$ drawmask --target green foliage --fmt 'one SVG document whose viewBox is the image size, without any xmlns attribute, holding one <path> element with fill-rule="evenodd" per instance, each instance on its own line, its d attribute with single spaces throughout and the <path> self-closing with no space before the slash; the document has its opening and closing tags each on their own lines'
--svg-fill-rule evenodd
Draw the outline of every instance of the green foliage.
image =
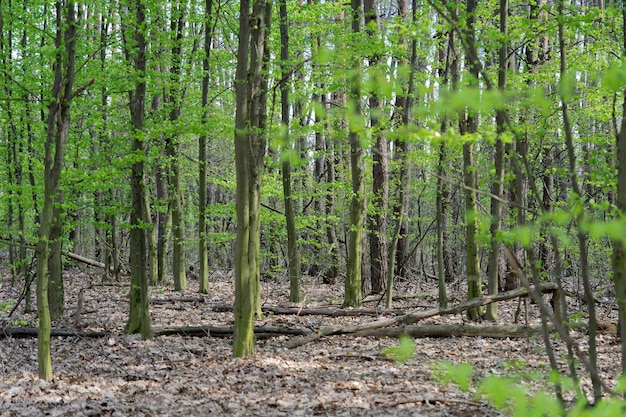
<svg viewBox="0 0 626 417">
<path fill-rule="evenodd" d="M 11 310 L 15 303 L 15 301 L 11 300 L 7 301 L 1 301 L 0 304 L 0 315 L 8 313 Z"/>
<path fill-rule="evenodd" d="M 407 335 L 400 335 L 399 342 L 398 346 L 391 347 L 385 348 L 382 352 L 383 356 L 392 357 L 397 363 L 403 363 L 407 361 L 413 357 L 415 352 L 415 345 L 413 340 L 414 339 Z"/>
</svg>

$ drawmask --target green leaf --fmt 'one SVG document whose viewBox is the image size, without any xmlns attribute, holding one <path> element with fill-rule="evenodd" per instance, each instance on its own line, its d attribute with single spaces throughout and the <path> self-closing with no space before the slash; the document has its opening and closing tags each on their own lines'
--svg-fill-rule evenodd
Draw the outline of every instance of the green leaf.
<svg viewBox="0 0 626 417">
<path fill-rule="evenodd" d="M 382 353 L 385 356 L 394 358 L 397 363 L 403 363 L 410 359 L 414 356 L 415 348 L 414 340 L 410 336 L 406 335 L 401 335 L 399 339 L 399 345 L 394 347 L 389 347 L 383 350 Z"/>
</svg>

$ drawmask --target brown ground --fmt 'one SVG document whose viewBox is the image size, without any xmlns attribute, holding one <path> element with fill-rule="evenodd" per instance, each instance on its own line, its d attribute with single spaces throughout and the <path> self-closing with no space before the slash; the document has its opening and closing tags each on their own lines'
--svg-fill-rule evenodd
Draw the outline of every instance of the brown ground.
<svg viewBox="0 0 626 417">
<path fill-rule="evenodd" d="M 100 286 L 100 277 L 76 270 L 67 276 L 66 316 L 57 328 L 72 329 L 79 287 L 92 287 L 84 291 L 84 311 L 81 321 L 84 331 L 112 331 L 109 337 L 89 339 L 79 337 L 53 338 L 52 353 L 55 378 L 52 383 L 40 382 L 37 377 L 37 346 L 35 338 L 0 338 L 0 416 L 165 416 L 430 416 L 498 416 L 483 400 L 452 385 L 443 388 L 433 378 L 433 365 L 439 361 L 472 362 L 478 375 L 519 373 L 546 375 L 547 359 L 540 338 L 514 339 L 461 338 L 417 339 L 415 359 L 399 365 L 381 353 L 385 348 L 397 345 L 397 340 L 331 336 L 294 349 L 284 347 L 291 337 L 283 336 L 257 341 L 257 354 L 251 359 L 234 359 L 229 338 L 164 336 L 147 341 L 121 334 L 127 315 L 127 286 Z M 209 293 L 202 302 L 177 301 L 184 297 L 197 299 L 197 283 L 192 281 L 189 290 L 174 293 L 170 287 L 156 287 L 151 290 L 152 299 L 165 301 L 151 305 L 153 326 L 232 325 L 232 313 L 213 312 L 211 306 L 217 303 L 232 303 L 234 283 L 227 275 L 213 274 Z M 363 323 L 376 317 L 342 317 L 270 315 L 258 325 L 317 328 L 330 324 Z M 311 277 L 304 282 L 305 307 L 338 305 L 343 285 L 328 286 Z M 619 366 L 619 348 L 613 335 L 604 332 L 599 335 L 599 362 L 605 380 L 612 386 Z M 395 307 L 410 313 L 437 305 L 432 281 L 418 284 L 400 283 L 399 292 L 432 294 L 425 297 L 396 302 Z M 264 305 L 287 306 L 287 281 L 262 283 Z M 0 326 L 36 324 L 33 314 L 23 314 L 22 306 L 9 319 L 3 311 Z M 8 278 L 0 280 L 0 303 L 17 299 L 18 291 L 9 288 Z M 510 324 L 518 301 L 501 302 L 501 324 Z M 463 323 L 464 316 L 458 315 L 429 319 L 423 323 Z M 460 288 L 451 295 L 452 303 L 462 300 L 464 291 Z M 557 345 L 557 355 L 565 371 L 562 347 Z M 610 312 L 601 309 L 600 314 L 610 320 Z M 375 302 L 364 306 L 375 310 Z"/>
</svg>

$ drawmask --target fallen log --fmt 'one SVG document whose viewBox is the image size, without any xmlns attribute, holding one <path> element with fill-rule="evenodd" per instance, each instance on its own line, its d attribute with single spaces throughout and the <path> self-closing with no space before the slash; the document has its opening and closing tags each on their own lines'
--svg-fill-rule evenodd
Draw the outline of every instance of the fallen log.
<svg viewBox="0 0 626 417">
<path fill-rule="evenodd" d="M 354 316 L 368 316 L 395 315 L 399 314 L 399 312 L 395 310 L 385 310 L 381 309 L 377 310 L 367 309 L 350 309 L 328 308 L 303 308 L 289 307 L 267 306 L 262 308 L 262 312 L 280 315 L 296 315 L 300 316 L 309 315 L 315 315 L 335 317 Z M 234 310 L 232 304 L 219 303 L 212 306 L 212 310 L 218 312 L 230 312 Z"/>
<path fill-rule="evenodd" d="M 51 329 L 50 337 L 72 337 L 95 338 L 101 338 L 115 334 L 111 332 L 93 331 L 85 332 L 79 331 L 56 329 Z M 22 327 L 5 327 L 0 332 L 0 338 L 12 337 L 16 338 L 37 337 L 38 335 L 38 328 Z"/>
<path fill-rule="evenodd" d="M 103 269 L 107 266 L 104 263 L 87 258 L 72 252 L 66 252 L 65 255 L 70 258 L 75 260 L 86 264 L 91 266 L 98 267 Z"/>
<path fill-rule="evenodd" d="M 160 336 L 178 335 L 183 336 L 194 336 L 201 337 L 205 336 L 216 337 L 228 337 L 233 336 L 234 328 L 230 326 L 189 326 L 187 327 L 177 327 L 153 328 L 153 336 Z M 292 328 L 272 326 L 254 326 L 254 334 L 256 338 L 266 338 L 285 335 L 294 335 L 298 336 L 307 335 L 313 331 L 305 328 Z"/>
<path fill-rule="evenodd" d="M 153 336 L 159 336 L 178 335 L 183 336 L 202 337 L 206 336 L 215 337 L 228 337 L 232 336 L 234 331 L 233 327 L 227 326 L 188 326 L 186 327 L 157 327 L 153 328 Z M 313 331 L 305 328 L 293 328 L 270 326 L 254 326 L 254 333 L 256 338 L 267 338 L 285 335 L 298 336 L 307 335 Z M 93 331 L 79 331 L 56 329 L 51 329 L 51 337 L 67 337 L 100 338 L 118 334 L 113 332 Z M 14 337 L 17 338 L 37 337 L 38 333 L 38 329 L 29 327 L 7 327 L 0 330 L 0 338 Z"/>
<path fill-rule="evenodd" d="M 287 345 L 288 348 L 295 348 L 329 335 L 355 333 L 360 331 L 371 330 L 388 327 L 409 325 L 424 319 L 439 315 L 452 314 L 457 314 L 470 308 L 482 306 L 495 302 L 502 301 L 528 295 L 530 288 L 522 287 L 494 295 L 477 297 L 452 307 L 431 309 L 421 312 L 408 314 L 392 318 L 379 320 L 361 324 L 349 326 L 330 326 L 322 328 L 308 335 L 297 338 L 291 341 Z M 555 283 L 550 282 L 539 285 L 538 289 L 543 293 L 556 291 L 557 287 Z M 535 287 L 531 286 L 530 290 L 533 291 Z"/>
<path fill-rule="evenodd" d="M 433 338 L 456 337 L 474 337 L 497 338 L 523 338 L 538 334 L 542 331 L 541 325 L 524 325 L 516 326 L 512 325 L 494 326 L 466 325 L 459 324 L 455 325 L 436 325 L 418 325 L 376 329 L 358 331 L 349 335 L 356 337 L 372 337 L 381 338 L 388 337 L 397 338 L 402 335 L 406 335 L 416 338 L 420 338 L 429 337 Z"/>
</svg>

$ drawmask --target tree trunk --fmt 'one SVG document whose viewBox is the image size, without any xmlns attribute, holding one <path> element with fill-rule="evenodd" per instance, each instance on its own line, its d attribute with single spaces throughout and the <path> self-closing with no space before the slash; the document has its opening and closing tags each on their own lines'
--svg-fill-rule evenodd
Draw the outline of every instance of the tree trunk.
<svg viewBox="0 0 626 417">
<path fill-rule="evenodd" d="M 263 162 L 266 144 L 265 130 L 266 81 L 264 72 L 267 55 L 267 36 L 270 28 L 271 10 L 271 3 L 264 0 L 254 0 L 251 15 L 249 0 L 242 0 L 240 4 L 239 27 L 239 44 L 235 85 L 236 99 L 235 142 L 235 152 L 237 191 L 237 231 L 235 247 L 235 325 L 233 351 L 235 357 L 251 356 L 254 352 L 254 337 L 253 328 L 255 314 L 260 313 L 260 284 L 259 280 L 260 242 L 260 188 L 263 171 Z"/>
<path fill-rule="evenodd" d="M 206 144 L 208 137 L 206 134 L 201 134 L 198 140 L 198 153 L 199 179 L 198 183 L 199 193 L 198 220 L 198 225 L 199 241 L 198 245 L 199 279 L 199 292 L 204 294 L 208 293 L 208 286 L 209 264 L 208 260 L 207 221 L 207 155 Z M 210 73 L 210 60 L 212 48 L 213 28 L 211 25 L 213 0 L 205 0 L 204 40 L 204 46 L 203 71 L 201 100 L 202 108 L 202 123 L 206 125 L 208 121 L 209 112 L 207 107 L 209 103 L 208 95 L 211 76 Z"/>
<path fill-rule="evenodd" d="M 48 269 L 49 282 L 48 283 L 48 296 L 51 320 L 57 320 L 61 318 L 63 313 L 64 301 L 63 269 L 62 254 L 62 244 L 61 240 L 62 232 L 62 217 L 63 191 L 58 190 L 53 213 L 53 223 L 50 232 L 49 242 Z"/>
<path fill-rule="evenodd" d="M 49 244 L 54 220 L 54 206 L 64 162 L 64 153 L 69 134 L 70 110 L 70 103 L 73 96 L 74 71 L 75 67 L 76 24 L 74 12 L 75 4 L 70 0 L 56 2 L 56 36 L 55 40 L 56 56 L 54 66 L 54 80 L 52 98 L 48 107 L 47 130 L 44 163 L 44 202 L 40 217 L 39 240 L 36 251 L 37 257 L 37 309 L 39 321 L 38 350 L 39 378 L 49 382 L 53 377 L 50 354 L 50 340 L 51 320 L 48 297 L 48 257 L 50 253 L 50 248 Z"/>
<path fill-rule="evenodd" d="M 125 327 L 125 332 L 129 334 L 140 332 L 143 338 L 151 338 L 152 334 L 149 307 L 148 287 L 150 278 L 149 270 L 148 247 L 149 231 L 146 225 L 151 225 L 151 220 L 148 216 L 147 197 L 144 183 L 145 177 L 144 159 L 146 155 L 146 147 L 143 136 L 145 113 L 146 79 L 145 81 L 146 65 L 146 11 L 145 5 L 140 1 L 129 5 L 129 9 L 134 12 L 134 16 L 127 16 L 132 23 L 133 43 L 131 47 L 127 41 L 125 46 L 128 59 L 132 60 L 133 67 L 137 77 L 134 87 L 130 94 L 129 106 L 132 126 L 132 150 L 138 157 L 131 167 L 131 180 L 130 253 L 131 274 L 130 303 L 129 317 Z"/>
<path fill-rule="evenodd" d="M 185 265 L 185 244 L 183 214 L 179 156 L 180 152 L 179 139 L 177 133 L 168 133 L 166 137 L 166 153 L 169 162 L 168 181 L 169 208 L 172 218 L 172 270 L 175 291 L 186 290 L 187 284 Z M 180 84 L 182 53 L 182 43 L 185 20 L 185 6 L 183 2 L 177 2 L 172 5 L 170 31 L 173 45 L 171 51 L 172 61 L 170 71 L 170 83 L 166 99 L 169 110 L 169 121 L 174 127 L 180 118 L 182 102 L 182 89 Z"/>
<path fill-rule="evenodd" d="M 361 88 L 361 67 L 360 58 L 357 54 L 352 65 L 353 74 L 349 81 L 350 93 L 348 111 L 352 113 L 350 117 L 349 135 L 352 197 L 350 208 L 350 217 L 347 272 L 345 283 L 344 307 L 360 307 L 362 299 L 362 292 L 361 288 L 362 272 L 363 230 L 365 218 L 365 209 L 366 203 L 365 196 L 363 160 L 364 150 L 361 144 L 361 106 L 360 102 Z M 358 34 L 361 30 L 361 6 L 359 0 L 351 0 L 351 7 L 352 13 L 351 20 L 353 33 Z"/>
<path fill-rule="evenodd" d="M 291 170 L 291 166 L 288 152 L 282 164 L 282 177 L 285 211 L 285 217 L 287 229 L 287 246 L 288 270 L 290 285 L 289 301 L 294 302 L 299 302 L 301 298 L 300 285 L 300 256 L 298 251 L 294 209 L 292 191 Z M 292 147 L 289 130 L 290 120 L 290 115 L 289 90 L 291 86 L 290 80 L 289 49 L 288 22 L 287 7 L 286 0 L 279 0 L 279 20 L 281 43 L 281 50 L 280 54 L 282 75 L 281 76 L 281 113 L 282 123 L 284 131 L 283 144 L 285 150 L 291 151 Z"/>
<path fill-rule="evenodd" d="M 477 174 L 474 162 L 473 144 L 467 141 L 463 143 L 463 158 L 465 206 L 466 238 L 466 269 L 468 285 L 467 299 L 478 297 L 482 294 L 482 283 L 477 240 L 478 225 L 477 220 L 478 213 L 476 200 L 477 180 Z M 474 50 L 475 36 L 476 0 L 467 0 L 467 9 L 465 42 L 469 45 L 468 49 Z M 478 114 L 472 109 L 468 109 L 464 120 L 461 120 L 461 134 L 472 134 L 478 132 Z M 468 64 L 470 72 L 471 83 L 476 87 L 479 74 L 479 64 L 476 57 L 468 57 Z M 470 320 L 476 320 L 482 316 L 483 309 L 478 306 L 467 310 L 467 315 Z"/>
<path fill-rule="evenodd" d="M 622 373 L 626 375 L 626 244 L 623 239 L 615 239 L 613 242 L 613 278 L 617 300 L 619 308 L 619 335 L 621 346 L 621 359 Z M 624 97 L 621 126 L 616 138 L 617 182 L 617 190 L 616 203 L 621 220 L 626 214 L 626 97 Z M 626 58 L 626 8 L 622 8 L 624 43 L 622 53 Z"/>
<path fill-rule="evenodd" d="M 370 245 L 370 270 L 371 294 L 383 293 L 386 287 L 388 271 L 387 230 L 387 215 L 389 195 L 389 186 L 388 179 L 389 173 L 388 150 L 388 142 L 383 130 L 380 126 L 380 119 L 383 114 L 383 101 L 375 91 L 369 97 L 371 127 L 376 140 L 372 149 L 373 164 L 372 169 L 372 196 L 373 212 L 370 217 L 369 241 Z M 377 0 L 364 0 L 363 9 L 369 42 L 373 47 L 374 51 L 368 58 L 370 68 L 375 69 L 371 74 L 376 74 L 377 66 L 381 64 L 378 50 L 380 31 L 379 27 L 380 23 L 377 8 Z M 374 85 L 378 81 L 374 80 Z"/>
<path fill-rule="evenodd" d="M 505 131 L 506 127 L 505 110 L 499 108 L 496 112 L 497 133 L 498 137 L 496 140 L 494 157 L 495 175 L 492 186 L 490 235 L 491 239 L 491 250 L 488 269 L 488 295 L 498 294 L 499 281 L 501 244 L 497 237 L 501 227 L 502 210 L 500 200 L 502 198 L 504 186 L 504 146 L 501 136 Z M 507 38 L 508 26 L 508 0 L 500 0 L 500 33 L 503 38 L 499 53 L 498 84 L 499 91 L 504 95 L 506 86 L 506 74 L 508 67 L 508 42 Z M 496 322 L 498 318 L 498 307 L 497 303 L 492 303 L 487 306 L 484 319 Z"/>
</svg>

